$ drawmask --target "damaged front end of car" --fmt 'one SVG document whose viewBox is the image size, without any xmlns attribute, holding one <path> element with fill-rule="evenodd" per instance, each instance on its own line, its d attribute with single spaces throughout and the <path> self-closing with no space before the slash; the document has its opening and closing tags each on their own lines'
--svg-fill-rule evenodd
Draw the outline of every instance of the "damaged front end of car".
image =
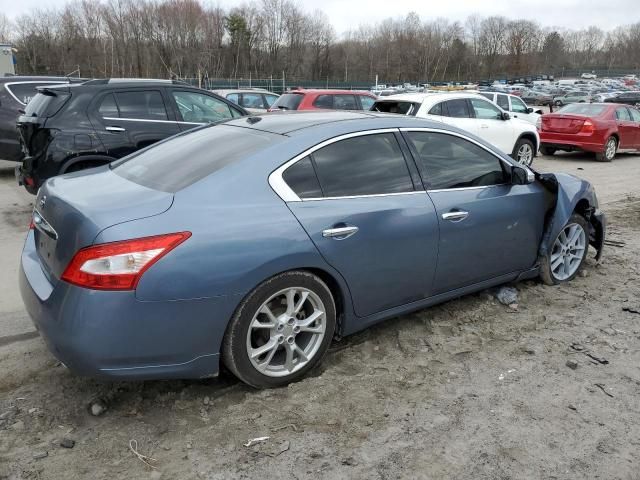
<svg viewBox="0 0 640 480">
<path fill-rule="evenodd" d="M 599 208 L 594 188 L 589 182 L 568 174 L 539 173 L 535 172 L 536 178 L 550 193 L 550 204 L 545 224 L 544 233 L 539 249 L 540 258 L 547 256 L 556 238 L 570 218 L 574 213 L 578 213 L 586 219 L 589 226 L 589 243 L 596 251 L 595 260 L 599 261 L 602 255 L 606 231 L 606 216 Z"/>
</svg>

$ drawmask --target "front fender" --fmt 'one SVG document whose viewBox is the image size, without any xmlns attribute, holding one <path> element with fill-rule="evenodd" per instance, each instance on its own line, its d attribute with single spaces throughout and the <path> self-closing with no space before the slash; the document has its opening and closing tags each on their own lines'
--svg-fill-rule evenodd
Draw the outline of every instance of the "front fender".
<svg viewBox="0 0 640 480">
<path fill-rule="evenodd" d="M 606 217 L 598 208 L 598 201 L 592 185 L 588 182 L 568 174 L 536 173 L 536 177 L 554 197 L 545 224 L 545 228 L 539 251 L 540 257 L 548 255 L 554 241 L 573 213 L 577 211 L 587 219 L 590 227 L 590 244 L 597 250 L 596 260 L 601 259 L 606 230 Z"/>
</svg>

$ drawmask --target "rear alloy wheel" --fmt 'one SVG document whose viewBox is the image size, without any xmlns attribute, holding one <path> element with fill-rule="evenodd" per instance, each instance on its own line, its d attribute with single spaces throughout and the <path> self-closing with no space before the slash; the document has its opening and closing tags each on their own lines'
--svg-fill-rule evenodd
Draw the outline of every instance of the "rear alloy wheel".
<svg viewBox="0 0 640 480">
<path fill-rule="evenodd" d="M 329 289 L 320 278 L 308 272 L 296 271 L 281 274 L 268 280 L 256 288 L 243 302 L 231 321 L 223 342 L 223 362 L 241 381 L 258 388 L 270 388 L 282 386 L 299 379 L 323 358 L 332 340 L 336 321 L 335 304 Z"/>
<path fill-rule="evenodd" d="M 617 150 L 617 140 L 613 137 L 609 137 L 605 144 L 604 151 L 600 153 L 596 153 L 596 160 L 603 162 L 611 162 L 615 157 Z"/>
<path fill-rule="evenodd" d="M 588 243 L 587 222 L 580 214 L 573 214 L 556 238 L 548 255 L 541 260 L 540 275 L 544 283 L 549 285 L 553 285 L 570 281 L 575 277 L 582 266 L 586 257 L 589 245 Z"/>
<path fill-rule="evenodd" d="M 545 146 L 544 145 L 540 147 L 540 151 L 543 155 L 550 156 L 554 155 L 556 151 L 556 149 L 551 147 Z"/>
<path fill-rule="evenodd" d="M 534 148 L 533 144 L 530 140 L 524 139 L 519 139 L 514 148 L 512 156 L 518 163 L 528 166 L 530 166 L 533 161 L 534 155 Z"/>
</svg>

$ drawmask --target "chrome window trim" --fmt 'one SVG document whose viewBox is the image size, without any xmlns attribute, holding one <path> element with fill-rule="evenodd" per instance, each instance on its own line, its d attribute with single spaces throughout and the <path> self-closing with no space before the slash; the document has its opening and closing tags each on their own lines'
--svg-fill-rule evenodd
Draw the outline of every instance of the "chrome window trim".
<svg viewBox="0 0 640 480">
<path fill-rule="evenodd" d="M 420 131 L 425 132 L 441 133 L 458 137 L 470 142 L 485 150 L 510 168 L 514 165 L 503 158 L 487 147 L 473 139 L 457 132 L 442 129 L 422 127 L 403 127 L 399 129 L 402 132 Z M 427 193 L 433 193 L 449 191 L 453 191 L 470 190 L 492 188 L 492 187 L 510 185 L 509 183 L 502 183 L 500 184 L 481 186 L 440 189 L 427 189 Z M 536 178 L 533 173 L 526 165 L 515 165 L 526 170 L 528 179 L 532 181 Z"/>
<path fill-rule="evenodd" d="M 311 199 L 301 199 L 288 185 L 284 180 L 282 176 L 285 170 L 294 164 L 316 151 L 328 145 L 347 139 L 362 136 L 385 133 L 395 133 L 399 132 L 399 128 L 383 128 L 385 129 L 367 130 L 340 135 L 324 141 L 312 147 L 297 155 L 290 160 L 286 162 L 271 173 L 268 178 L 269 184 L 276 194 L 285 202 L 301 202 L 315 200 L 322 200 L 352 198 L 361 198 L 403 194 L 412 193 L 420 193 L 415 191 L 386 194 L 378 194 L 338 197 L 323 197 Z"/>
<path fill-rule="evenodd" d="M 205 125 L 206 123 L 189 122 L 170 120 L 163 120 L 145 119 L 131 118 L 109 117 L 100 117 L 105 120 L 118 121 L 133 121 L 146 122 L 159 123 L 184 124 L 201 125 Z"/>
<path fill-rule="evenodd" d="M 413 190 L 415 191 L 404 192 L 400 192 L 380 194 L 354 195 L 350 196 L 326 197 L 316 197 L 301 199 L 302 202 L 328 200 L 354 199 L 361 198 L 379 197 L 398 196 L 420 194 L 427 193 L 423 190 Z"/>
<path fill-rule="evenodd" d="M 9 87 L 13 85 L 28 84 L 38 84 L 42 85 L 43 83 L 59 85 L 70 84 L 70 82 L 62 81 L 19 81 L 15 82 L 5 82 L 4 85 L 5 89 L 11 96 L 14 99 L 19 103 L 24 106 L 26 106 L 26 104 L 17 98 L 14 94 Z"/>
</svg>

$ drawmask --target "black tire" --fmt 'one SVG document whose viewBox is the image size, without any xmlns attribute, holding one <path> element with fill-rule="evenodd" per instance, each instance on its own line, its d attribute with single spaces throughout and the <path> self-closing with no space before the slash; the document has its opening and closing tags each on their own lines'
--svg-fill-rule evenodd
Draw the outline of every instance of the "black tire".
<svg viewBox="0 0 640 480">
<path fill-rule="evenodd" d="M 555 154 L 556 150 L 555 148 L 543 145 L 540 148 L 540 153 L 547 156 L 551 156 Z"/>
<path fill-rule="evenodd" d="M 615 137 L 609 137 L 605 143 L 603 152 L 599 152 L 595 154 L 596 160 L 600 162 L 611 162 L 615 157 L 617 150 L 618 143 Z M 610 148 L 610 144 L 614 144 L 612 151 Z"/>
<path fill-rule="evenodd" d="M 558 279 L 553 273 L 551 266 L 551 256 L 553 252 L 553 245 L 558 237 L 555 238 L 546 256 L 540 258 L 540 269 L 539 274 L 542 281 L 547 285 L 556 285 L 568 282 L 574 279 L 575 277 L 584 266 L 584 262 L 588 252 L 589 246 L 589 231 L 586 219 L 581 215 L 574 213 L 567 222 L 563 228 L 563 229 L 572 224 L 577 224 L 581 226 L 585 234 L 585 242 L 586 244 L 579 266 L 571 276 L 565 279 Z"/>
<path fill-rule="evenodd" d="M 520 138 L 516 143 L 512 152 L 511 157 L 518 162 L 523 164 L 529 166 L 533 163 L 533 160 L 535 156 L 535 148 L 533 142 L 525 138 Z M 523 146 L 528 146 L 530 149 L 530 153 L 531 155 L 529 160 L 525 162 L 521 162 L 518 153 Z"/>
<path fill-rule="evenodd" d="M 292 271 L 279 274 L 265 281 L 248 294 L 237 309 L 226 330 L 222 347 L 222 360 L 224 364 L 238 379 L 255 388 L 274 388 L 283 386 L 301 379 L 323 359 L 330 345 L 335 331 L 336 321 L 336 311 L 334 299 L 329 288 L 318 276 L 306 271 Z M 318 295 L 325 307 L 325 334 L 315 355 L 301 368 L 286 376 L 274 377 L 262 373 L 252 365 L 247 348 L 247 339 L 249 328 L 254 316 L 258 310 L 269 297 L 282 290 L 293 287 L 306 288 Z"/>
</svg>

